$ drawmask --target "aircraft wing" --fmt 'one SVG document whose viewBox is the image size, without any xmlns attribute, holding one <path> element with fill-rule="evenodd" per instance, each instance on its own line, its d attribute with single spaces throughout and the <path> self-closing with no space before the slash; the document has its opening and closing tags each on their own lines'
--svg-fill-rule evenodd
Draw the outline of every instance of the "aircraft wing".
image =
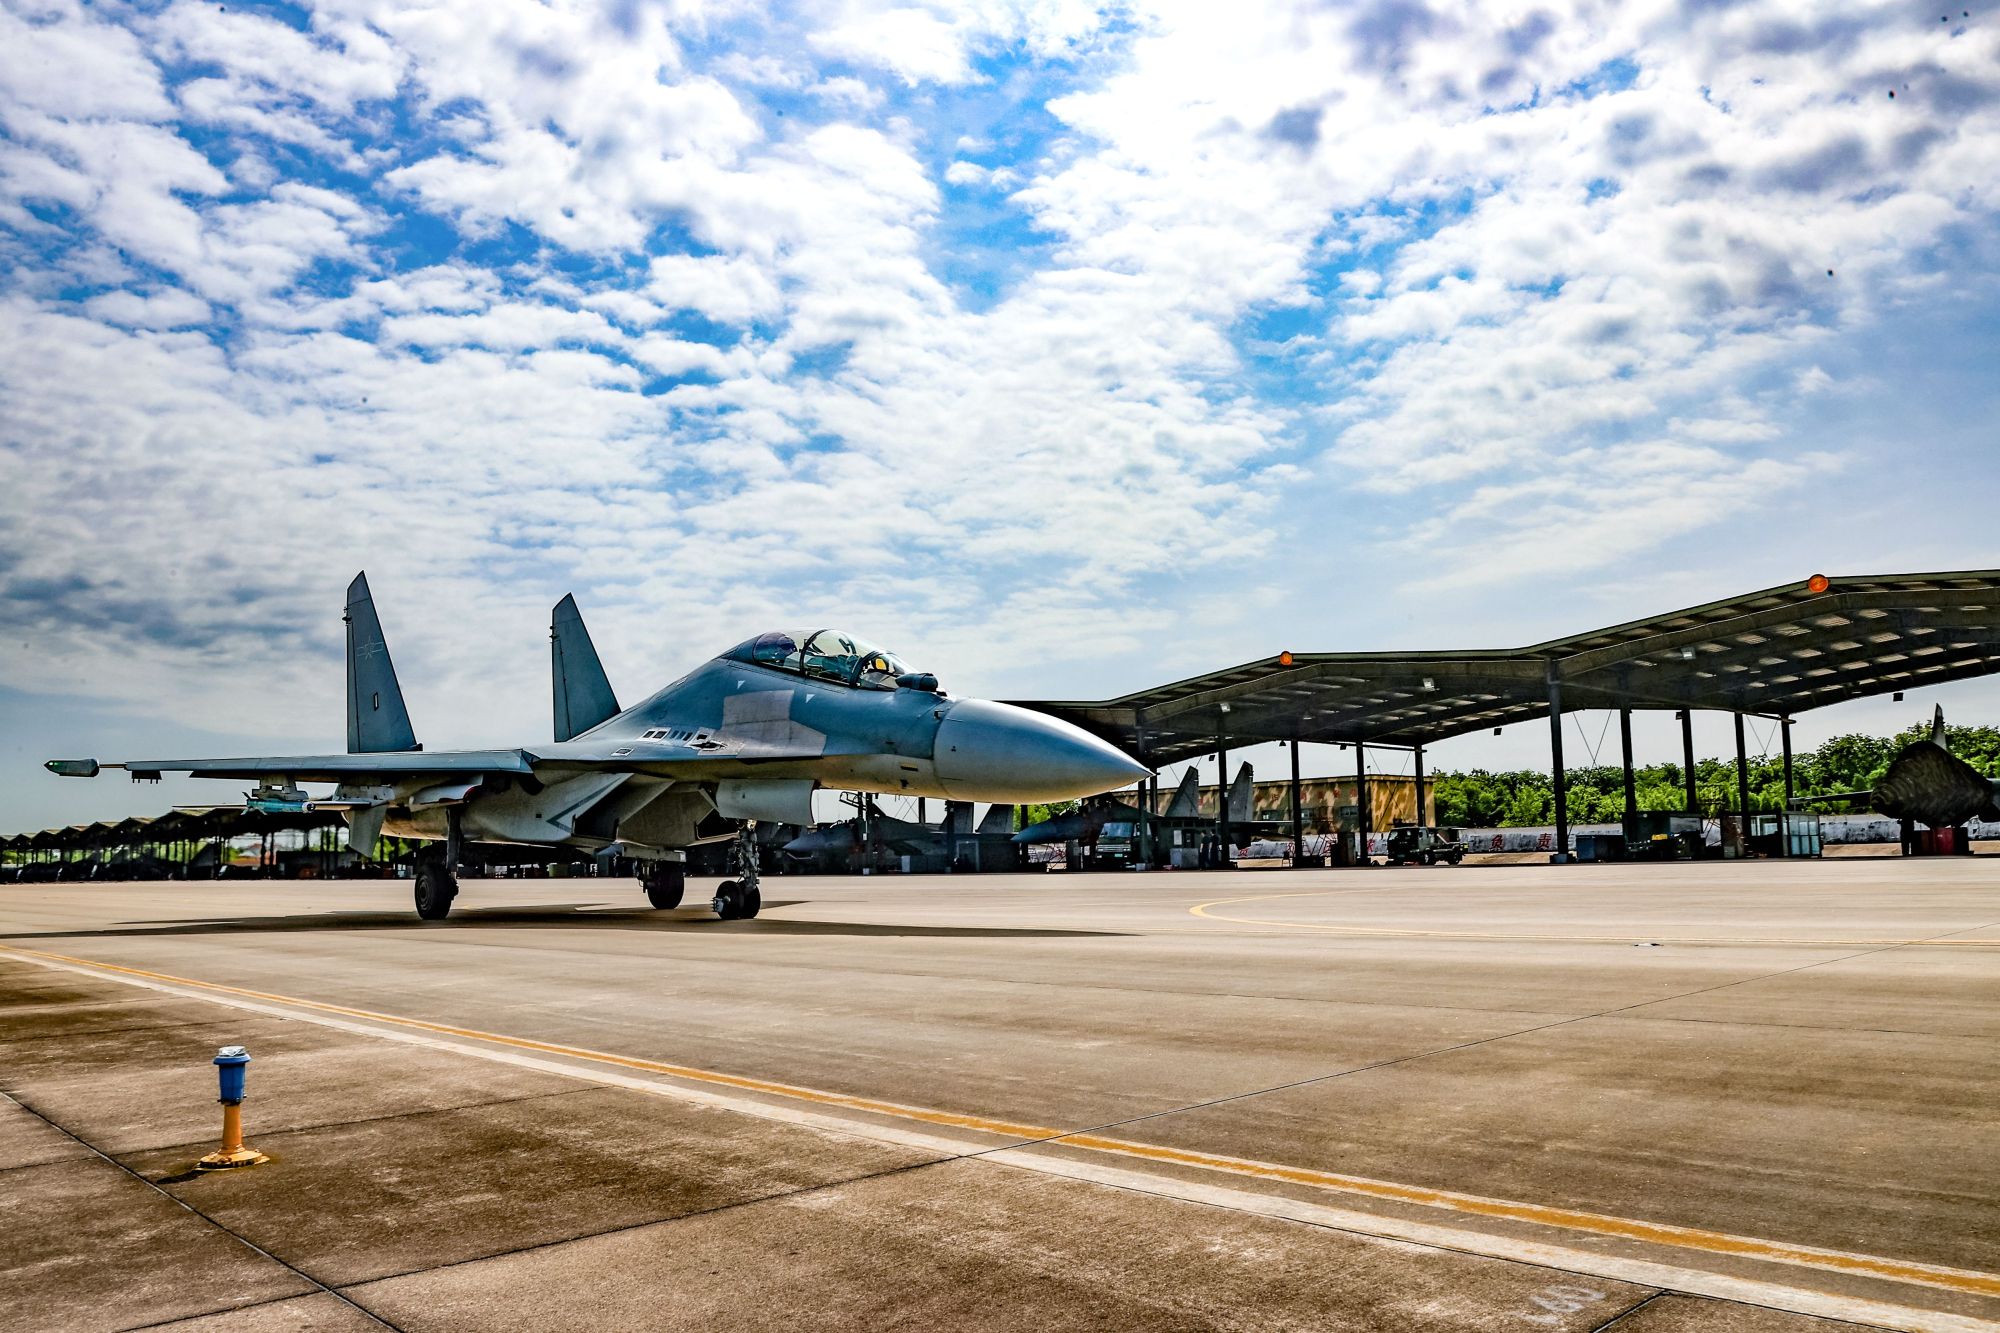
<svg viewBox="0 0 2000 1333">
<path fill-rule="evenodd" d="M 94 760 L 50 760 L 44 766 L 61 776 L 95 776 L 101 769 L 123 769 L 137 776 L 174 772 L 204 778 L 286 777 L 296 781 L 350 782 L 362 779 L 436 775 L 531 774 L 533 757 L 521 749 L 443 752 L 408 751 L 317 755 L 179 759 L 141 759 L 101 764 Z"/>
</svg>

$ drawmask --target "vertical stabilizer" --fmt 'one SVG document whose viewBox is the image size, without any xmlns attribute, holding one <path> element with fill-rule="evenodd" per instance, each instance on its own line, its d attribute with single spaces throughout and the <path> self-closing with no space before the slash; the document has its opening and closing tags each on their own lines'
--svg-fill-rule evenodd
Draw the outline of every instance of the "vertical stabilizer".
<svg viewBox="0 0 2000 1333">
<path fill-rule="evenodd" d="M 1200 808 L 1199 775 L 1196 767 L 1191 764 L 1184 770 L 1184 776 L 1164 812 L 1164 818 L 1194 818 L 1198 816 Z"/>
<path fill-rule="evenodd" d="M 1228 794 L 1228 819 L 1233 824 L 1247 824 L 1253 821 L 1254 774 L 1251 764 L 1246 761 L 1241 766 Z"/>
<path fill-rule="evenodd" d="M 1014 831 L 1014 817 L 1015 807 L 1010 805 L 994 804 L 989 809 L 978 825 L 976 832 L 984 836 L 994 836 L 1009 835 Z"/>
<path fill-rule="evenodd" d="M 621 710 L 573 596 L 568 594 L 553 608 L 551 628 L 554 723 L 554 740 L 567 741 L 616 715 Z"/>
<path fill-rule="evenodd" d="M 1933 726 L 1930 737 L 1932 743 L 1948 750 L 1947 735 L 1941 704 L 1935 706 Z"/>
<path fill-rule="evenodd" d="M 359 573 L 349 586 L 344 618 L 347 629 L 347 747 L 349 753 L 394 752 L 419 749 L 364 573 Z"/>
</svg>

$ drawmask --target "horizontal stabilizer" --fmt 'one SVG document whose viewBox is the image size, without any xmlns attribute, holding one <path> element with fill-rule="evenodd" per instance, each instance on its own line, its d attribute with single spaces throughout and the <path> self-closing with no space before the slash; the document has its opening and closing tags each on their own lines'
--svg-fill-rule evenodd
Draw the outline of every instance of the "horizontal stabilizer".
<svg viewBox="0 0 2000 1333">
<path fill-rule="evenodd" d="M 573 595 L 567 595 L 552 609 L 551 640 L 555 741 L 566 741 L 617 715 L 620 708 Z"/>
</svg>

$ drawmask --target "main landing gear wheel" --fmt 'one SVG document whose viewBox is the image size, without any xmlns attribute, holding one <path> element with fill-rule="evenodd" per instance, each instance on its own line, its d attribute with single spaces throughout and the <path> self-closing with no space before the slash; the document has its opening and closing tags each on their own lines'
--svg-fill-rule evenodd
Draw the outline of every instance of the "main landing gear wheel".
<svg viewBox="0 0 2000 1333">
<path fill-rule="evenodd" d="M 685 867 L 678 863 L 656 863 L 643 870 L 640 877 L 643 888 L 652 907 L 661 910 L 670 910 L 678 907 L 682 901 L 685 889 Z"/>
<path fill-rule="evenodd" d="M 442 920 L 447 916 L 457 892 L 456 879 L 443 864 L 432 861 L 422 861 L 416 868 L 414 897 L 417 914 L 423 920 Z"/>
</svg>

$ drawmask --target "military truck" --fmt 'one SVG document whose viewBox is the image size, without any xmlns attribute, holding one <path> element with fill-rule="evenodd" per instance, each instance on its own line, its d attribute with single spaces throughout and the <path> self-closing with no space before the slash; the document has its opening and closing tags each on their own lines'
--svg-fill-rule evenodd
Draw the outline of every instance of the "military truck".
<svg viewBox="0 0 2000 1333">
<path fill-rule="evenodd" d="M 1457 829 L 1399 824 L 1390 830 L 1387 849 L 1387 861 L 1389 865 L 1416 864 L 1428 866 L 1439 863 L 1456 865 L 1462 862 L 1466 849 Z"/>
</svg>

